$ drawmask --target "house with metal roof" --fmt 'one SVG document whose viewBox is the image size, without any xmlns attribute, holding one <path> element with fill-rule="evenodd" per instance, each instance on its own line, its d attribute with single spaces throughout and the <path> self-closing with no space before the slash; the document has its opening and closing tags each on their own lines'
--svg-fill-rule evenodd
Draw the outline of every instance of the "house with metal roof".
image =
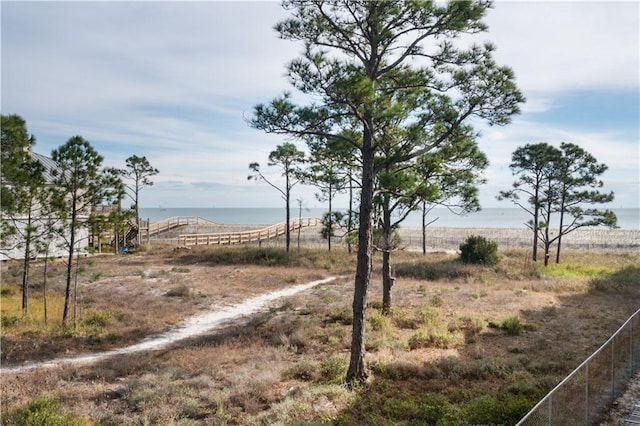
<svg viewBox="0 0 640 426">
<path fill-rule="evenodd" d="M 20 259 L 24 258 L 24 248 L 21 243 L 22 239 L 22 235 L 25 235 L 25 230 L 29 222 L 43 225 L 46 223 L 55 223 L 60 221 L 60 218 L 50 217 L 30 217 L 25 216 L 10 218 L 17 230 L 17 236 L 9 239 L 5 244 L 5 247 L 0 247 L 0 260 L 16 259 Z M 46 156 L 35 152 L 30 152 L 33 159 L 37 160 L 44 168 L 44 176 L 46 184 L 53 185 L 55 180 L 53 171 L 59 168 L 52 158 Z M 50 241 L 48 253 L 38 253 L 33 257 L 42 257 L 46 256 L 61 257 L 69 253 L 65 247 L 66 239 L 62 236 L 56 236 Z M 77 249 L 83 251 L 89 247 L 89 232 L 86 228 L 82 228 L 77 231 L 76 240 L 78 243 Z M 36 212 L 40 210 L 36 207 L 31 211 Z"/>
</svg>

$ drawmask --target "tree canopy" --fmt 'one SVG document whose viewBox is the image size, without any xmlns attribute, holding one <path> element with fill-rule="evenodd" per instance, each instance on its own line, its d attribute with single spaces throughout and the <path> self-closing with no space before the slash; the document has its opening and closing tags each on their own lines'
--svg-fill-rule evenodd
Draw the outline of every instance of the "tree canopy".
<svg viewBox="0 0 640 426">
<path fill-rule="evenodd" d="M 614 198 L 613 192 L 602 193 L 598 190 L 603 186 L 600 176 L 607 170 L 607 166 L 597 162 L 596 158 L 576 144 L 562 142 L 559 149 L 547 143 L 528 144 L 515 150 L 512 156 L 511 171 L 518 179 L 513 183 L 511 189 L 499 192 L 498 199 L 509 200 L 530 214 L 533 218 L 527 225 L 533 232 L 533 260 L 537 261 L 537 249 L 540 241 L 544 249 L 544 264 L 548 263 L 551 245 L 557 241 L 556 263 L 560 263 L 560 256 L 562 237 L 578 228 L 594 226 L 602 226 L 615 227 L 617 222 L 615 214 L 610 209 L 600 210 L 591 206 L 611 202 Z M 555 236 L 552 230 L 552 220 L 557 214 L 559 222 Z"/>
<path fill-rule="evenodd" d="M 79 229 L 89 225 L 88 219 L 93 207 L 101 203 L 105 200 L 121 199 L 123 192 L 122 183 L 119 178 L 120 172 L 115 169 L 101 169 L 103 157 L 93 148 L 89 142 L 80 136 L 74 136 L 63 145 L 52 151 L 52 158 L 58 168 L 52 170 L 53 177 L 52 188 L 57 213 L 62 220 L 68 230 L 66 247 L 68 252 L 64 310 L 63 315 L 63 322 L 66 326 L 69 316 L 73 259 L 76 247 Z"/>
<path fill-rule="evenodd" d="M 524 98 L 515 85 L 513 72 L 507 67 L 497 65 L 492 56 L 493 46 L 488 43 L 460 48 L 456 39 L 464 35 L 479 33 L 487 28 L 481 20 L 491 3 L 486 1 L 447 2 L 395 1 L 286 1 L 284 5 L 292 15 L 275 26 L 281 38 L 304 42 L 305 52 L 287 65 L 290 85 L 313 100 L 304 105 L 295 105 L 288 93 L 256 108 L 250 125 L 267 132 L 286 135 L 306 141 L 336 139 L 355 148 L 360 170 L 360 199 L 357 261 L 354 293 L 352 347 L 347 379 L 350 384 L 367 379 L 364 361 L 364 333 L 366 300 L 371 268 L 371 239 L 373 200 L 377 175 L 388 165 L 375 160 L 383 149 L 390 153 L 389 162 L 399 165 L 413 161 L 452 138 L 471 116 L 496 125 L 507 124 Z"/>
<path fill-rule="evenodd" d="M 299 166 L 304 162 L 305 153 L 301 151 L 292 143 L 286 143 L 277 146 L 275 150 L 270 153 L 268 165 L 276 167 L 280 169 L 282 175 L 285 179 L 285 184 L 282 188 L 278 186 L 270 180 L 261 172 L 259 163 L 255 162 L 248 165 L 253 174 L 249 175 L 248 179 L 264 180 L 268 184 L 279 192 L 285 202 L 286 216 L 286 228 L 285 232 L 286 238 L 286 251 L 289 252 L 290 248 L 290 208 L 291 190 L 300 180 L 301 171 Z"/>
<path fill-rule="evenodd" d="M 159 173 L 159 169 L 153 168 L 145 156 L 140 157 L 136 155 L 132 155 L 126 159 L 126 168 L 119 170 L 120 175 L 131 183 L 125 186 L 127 195 L 131 198 L 134 203 L 136 225 L 138 226 L 137 241 L 139 245 L 140 242 L 140 232 L 139 195 L 143 187 L 148 186 L 152 186 L 153 182 L 150 178 Z"/>
</svg>

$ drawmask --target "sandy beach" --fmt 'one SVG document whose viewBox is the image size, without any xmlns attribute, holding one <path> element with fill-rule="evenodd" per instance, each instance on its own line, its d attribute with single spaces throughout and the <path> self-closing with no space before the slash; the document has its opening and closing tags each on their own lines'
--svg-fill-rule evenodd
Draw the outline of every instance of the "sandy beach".
<svg viewBox="0 0 640 426">
<path fill-rule="evenodd" d="M 462 242 L 471 235 L 479 235 L 495 242 L 499 248 L 528 248 L 532 243 L 532 232 L 525 228 L 476 228 L 426 227 L 426 246 L 428 250 L 457 250 Z M 585 229 L 576 230 L 562 237 L 562 246 L 564 250 L 627 251 L 633 251 L 640 252 L 640 230 L 602 229 Z M 166 232 L 156 238 L 162 240 L 177 240 L 179 235 L 190 234 L 223 233 L 238 232 L 262 229 L 270 225 L 265 224 L 245 225 L 221 224 L 213 226 L 190 226 Z M 314 227 L 292 232 L 291 239 L 293 247 L 297 245 L 299 239 L 300 245 L 308 247 L 326 246 L 327 242 L 320 235 L 320 227 Z M 402 227 L 398 230 L 402 241 L 402 247 L 409 250 L 422 250 L 422 229 L 418 227 Z M 278 246 L 284 244 L 284 236 L 261 244 Z M 337 237 L 333 239 L 333 245 L 339 245 L 343 243 L 342 238 Z M 557 234 L 551 233 L 552 237 Z"/>
<path fill-rule="evenodd" d="M 529 229 L 521 228 L 436 228 L 428 227 L 426 233 L 426 242 L 428 248 L 458 249 L 459 245 L 469 236 L 474 235 L 482 236 L 494 242 L 500 247 L 516 247 L 529 248 L 532 243 L 533 233 Z M 562 237 L 562 248 L 572 250 L 600 250 L 623 251 L 640 251 L 640 230 L 579 229 Z M 422 230 L 417 228 L 400 229 L 400 235 L 404 244 L 409 247 L 422 247 Z M 552 238 L 558 233 L 552 233 Z"/>
</svg>

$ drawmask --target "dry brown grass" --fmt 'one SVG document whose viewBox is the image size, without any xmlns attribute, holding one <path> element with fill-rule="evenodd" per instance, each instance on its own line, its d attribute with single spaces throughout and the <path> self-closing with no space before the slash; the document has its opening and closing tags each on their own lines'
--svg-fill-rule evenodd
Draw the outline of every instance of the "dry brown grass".
<svg viewBox="0 0 640 426">
<path fill-rule="evenodd" d="M 640 288 L 628 284 L 607 292 L 606 278 L 631 268 L 624 276 L 638 277 L 637 255 L 566 253 L 564 267 L 543 271 L 528 262 L 526 252 L 514 250 L 502 253 L 502 262 L 493 268 L 459 265 L 451 255 L 403 253 L 395 255 L 397 281 L 393 289 L 393 311 L 391 317 L 381 315 L 381 284 L 376 270 L 369 294 L 367 360 L 373 375 L 368 385 L 351 393 L 340 385 L 349 358 L 352 278 L 326 284 L 282 301 L 278 307 L 177 344 L 166 350 L 116 357 L 89 366 L 49 369 L 17 374 L 2 373 L 2 418 L 38 395 L 48 395 L 80 417 L 96 424 L 292 424 L 304 422 L 410 424 L 421 404 L 443 397 L 442 405 L 455 404 L 462 413 L 481 394 L 504 398 L 524 395 L 533 401 L 555 384 L 603 342 L 638 306 Z M 82 287 L 86 303 L 84 314 L 118 308 L 125 320 L 108 322 L 100 331 L 123 336 L 115 342 L 88 343 L 85 335 L 63 336 L 60 348 L 43 348 L 36 339 L 3 330 L 3 363 L 54 357 L 62 353 L 100 350 L 133 342 L 148 334 L 158 332 L 192 314 L 216 306 L 229 305 L 256 294 L 338 273 L 348 272 L 353 259 L 341 252 L 335 261 L 315 252 L 287 259 L 285 266 L 252 265 L 239 260 L 248 254 L 205 249 L 181 253 L 169 251 L 85 259 Z M 507 316 L 519 316 L 525 327 L 519 335 L 510 335 L 497 327 Z M 268 262 L 271 251 L 256 262 Z"/>
</svg>

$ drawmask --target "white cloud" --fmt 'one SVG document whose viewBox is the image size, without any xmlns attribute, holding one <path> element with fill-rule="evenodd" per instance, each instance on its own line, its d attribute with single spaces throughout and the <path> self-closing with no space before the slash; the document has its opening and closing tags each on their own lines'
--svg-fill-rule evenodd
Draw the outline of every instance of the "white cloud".
<svg viewBox="0 0 640 426">
<path fill-rule="evenodd" d="M 4 13 L 3 25 L 25 26 L 11 29 L 3 40 L 3 63 L 10 62 L 12 66 L 3 66 L 3 80 L 13 82 L 3 86 L 3 102 L 23 112 L 46 113 L 61 117 L 79 113 L 90 113 L 103 120 L 117 115 L 133 103 L 162 103 L 170 105 L 212 105 L 216 95 L 234 99 L 255 99 L 255 95 L 272 96 L 287 86 L 283 77 L 285 63 L 300 49 L 293 43 L 278 40 L 271 26 L 285 15 L 279 5 L 274 3 L 245 3 L 231 4 L 223 2 L 181 3 L 54 3 L 12 3 L 3 5 Z"/>
<path fill-rule="evenodd" d="M 91 141 L 105 158 L 105 164 L 121 167 L 130 154 L 145 155 L 160 172 L 153 187 L 145 190 L 144 205 L 203 206 L 280 206 L 279 194 L 265 185 L 246 181 L 249 162 L 257 161 L 266 165 L 268 153 L 285 139 L 251 129 L 244 121 L 256 103 L 266 102 L 290 88 L 284 76 L 286 63 L 297 56 L 302 46 L 278 38 L 272 26 L 287 15 L 278 2 L 3 2 L 2 7 L 2 112 L 22 115 L 38 140 L 37 149 L 45 155 L 77 133 Z M 597 132 L 541 122 L 537 115 L 558 108 L 558 94 L 578 90 L 638 90 L 638 2 L 497 2 L 486 18 L 491 31 L 479 37 L 497 43 L 497 62 L 514 67 L 517 79 L 528 100 L 512 124 L 503 128 L 482 128 L 481 145 L 491 159 L 487 187 L 482 189 L 483 204 L 495 204 L 496 189 L 513 182 L 508 167 L 513 149 L 527 143 L 568 141 L 578 143 L 611 168 L 604 180 L 615 184 L 622 200 L 637 206 L 638 140 L 629 140 L 605 122 Z M 301 196 L 314 204 L 313 189 L 301 188 Z"/>
<path fill-rule="evenodd" d="M 638 176 L 640 169 L 640 147 L 637 140 L 628 139 L 628 136 L 610 129 L 603 131 L 588 131 L 531 121 L 517 117 L 512 124 L 502 128 L 486 127 L 482 128 L 482 135 L 479 141 L 481 148 L 487 155 L 491 163 L 486 175 L 488 182 L 480 191 L 483 206 L 488 207 L 505 205 L 496 201 L 495 197 L 499 191 L 508 189 L 515 180 L 509 168 L 512 153 L 520 146 L 545 142 L 558 147 L 561 142 L 575 143 L 594 156 L 598 162 L 606 164 L 609 168 L 601 177 L 605 184 L 604 191 L 613 190 L 616 194 L 614 205 L 638 206 Z"/>
<path fill-rule="evenodd" d="M 499 62 L 511 66 L 515 71 L 519 85 L 525 90 L 525 94 L 534 93 L 546 93 L 596 87 L 600 89 L 627 87 L 639 87 L 639 13 L 640 3 L 632 1 L 551 1 L 519 2 L 497 1 L 486 19 L 489 29 L 488 38 L 497 44 L 496 56 Z"/>
</svg>

